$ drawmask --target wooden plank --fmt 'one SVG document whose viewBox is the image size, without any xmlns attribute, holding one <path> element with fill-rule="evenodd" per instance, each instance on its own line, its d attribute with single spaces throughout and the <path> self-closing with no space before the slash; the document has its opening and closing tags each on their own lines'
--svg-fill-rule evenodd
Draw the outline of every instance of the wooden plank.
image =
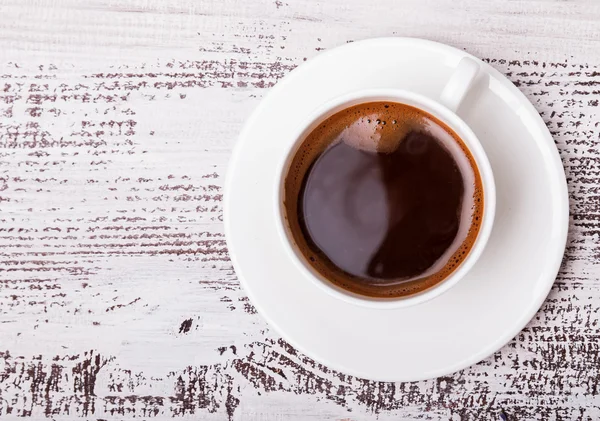
<svg viewBox="0 0 600 421">
<path fill-rule="evenodd" d="M 25 416 L 70 419 L 79 416 L 98 419 L 191 417 L 205 419 L 284 420 L 329 419 L 499 419 L 504 412 L 510 419 L 600 419 L 599 386 L 599 182 L 600 6 L 595 2 L 515 1 L 511 2 L 445 1 L 368 2 L 334 0 L 320 3 L 255 0 L 250 2 L 136 1 L 34 1 L 0 0 L 0 351 L 0 415 L 7 418 Z M 364 37 L 410 35 L 446 42 L 480 56 L 511 79 L 535 105 L 555 137 L 568 177 L 572 211 L 569 243 L 561 272 L 548 300 L 530 325 L 507 346 L 485 361 L 451 376 L 418 383 L 376 383 L 336 373 L 296 352 L 267 327 L 240 288 L 227 254 L 222 225 L 223 179 L 232 145 L 243 122 L 267 90 L 301 62 L 328 48 Z"/>
</svg>

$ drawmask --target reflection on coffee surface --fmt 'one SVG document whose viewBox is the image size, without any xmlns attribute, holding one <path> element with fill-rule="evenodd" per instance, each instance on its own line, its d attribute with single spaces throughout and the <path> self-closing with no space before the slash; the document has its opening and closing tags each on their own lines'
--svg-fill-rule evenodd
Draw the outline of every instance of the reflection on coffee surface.
<svg viewBox="0 0 600 421">
<path fill-rule="evenodd" d="M 370 297 L 400 297 L 420 292 L 440 282 L 455 270 L 467 256 L 478 234 L 484 204 L 481 180 L 475 161 L 462 141 L 452 130 L 428 113 L 407 105 L 391 102 L 371 102 L 341 110 L 318 125 L 301 143 L 293 158 L 284 183 L 284 198 L 286 215 L 292 237 L 306 260 L 322 277 L 349 291 Z"/>
</svg>

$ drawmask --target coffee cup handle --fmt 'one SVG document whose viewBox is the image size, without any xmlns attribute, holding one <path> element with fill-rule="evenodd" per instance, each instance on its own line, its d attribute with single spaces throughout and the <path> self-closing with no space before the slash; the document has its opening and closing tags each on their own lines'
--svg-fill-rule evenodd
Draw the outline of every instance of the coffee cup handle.
<svg viewBox="0 0 600 421">
<path fill-rule="evenodd" d="M 480 66 L 475 60 L 466 57 L 461 59 L 461 60 L 446 84 L 440 96 L 440 102 L 453 112 L 456 112 L 472 85 L 479 71 Z"/>
</svg>

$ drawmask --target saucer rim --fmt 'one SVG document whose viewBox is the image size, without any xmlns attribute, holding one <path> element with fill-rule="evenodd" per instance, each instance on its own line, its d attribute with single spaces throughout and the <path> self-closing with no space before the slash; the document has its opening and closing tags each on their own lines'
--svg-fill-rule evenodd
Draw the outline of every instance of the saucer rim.
<svg viewBox="0 0 600 421">
<path fill-rule="evenodd" d="M 227 245 L 230 251 L 234 249 L 231 239 L 230 193 L 235 173 L 235 164 L 241 153 L 243 140 L 259 115 L 264 111 L 268 98 L 283 90 L 294 80 L 291 76 L 303 69 L 318 66 L 323 59 L 355 48 L 371 44 L 392 43 L 397 48 L 404 48 L 406 43 L 440 51 L 441 54 L 451 53 L 459 58 L 468 57 L 476 61 L 481 67 L 481 71 L 485 71 L 518 99 L 520 107 L 524 107 L 538 131 L 538 135 L 532 134 L 531 138 L 539 138 L 537 143 L 545 146 L 544 153 L 548 154 L 549 162 L 548 168 L 553 168 L 559 182 L 553 187 L 557 192 L 557 197 L 562 197 L 562 205 L 555 209 L 556 215 L 553 219 L 558 228 L 553 244 L 555 245 L 551 263 L 540 269 L 540 278 L 548 279 L 543 290 L 539 292 L 522 317 L 513 323 L 512 329 L 508 329 L 506 333 L 474 353 L 458 361 L 453 365 L 447 365 L 442 368 L 430 371 L 424 376 L 415 375 L 402 378 L 368 375 L 352 368 L 343 366 L 311 351 L 288 335 L 267 313 L 256 297 L 241 269 L 235 252 L 230 252 L 230 258 L 240 283 L 258 312 L 283 339 L 304 354 L 329 368 L 354 377 L 386 382 L 408 382 L 425 380 L 454 373 L 479 362 L 493 354 L 510 342 L 531 320 L 539 310 L 546 299 L 560 269 L 567 242 L 569 219 L 569 209 L 568 190 L 564 170 L 558 150 L 550 133 L 541 116 L 526 96 L 501 73 L 487 63 L 464 51 L 445 44 L 423 39 L 406 37 L 381 37 L 352 42 L 323 52 L 299 66 L 270 89 L 243 126 L 231 156 L 226 176 L 223 204 L 224 225 Z"/>
</svg>

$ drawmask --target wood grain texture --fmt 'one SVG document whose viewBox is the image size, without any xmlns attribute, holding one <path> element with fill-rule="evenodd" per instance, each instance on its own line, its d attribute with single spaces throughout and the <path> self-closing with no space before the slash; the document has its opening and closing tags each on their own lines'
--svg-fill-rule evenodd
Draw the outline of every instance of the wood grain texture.
<svg viewBox="0 0 600 421">
<path fill-rule="evenodd" d="M 212 1 L 34 1 L 0 0 L 0 414 L 3 418 L 102 419 L 333 420 L 402 419 L 451 420 L 600 419 L 600 245 L 600 107 L 600 6 L 597 2 L 408 0 L 403 2 L 242 0 Z M 571 203 L 570 239 L 559 277 L 541 311 L 513 341 L 489 359 L 451 376 L 417 383 L 380 383 L 349 377 L 315 363 L 282 341 L 260 318 L 240 288 L 227 253 L 222 224 L 223 179 L 232 146 L 243 122 L 269 87 L 303 61 L 328 48 L 358 39 L 383 35 L 415 36 L 446 42 L 480 56 L 511 79 L 536 106 L 555 138 L 568 178 Z"/>
</svg>

